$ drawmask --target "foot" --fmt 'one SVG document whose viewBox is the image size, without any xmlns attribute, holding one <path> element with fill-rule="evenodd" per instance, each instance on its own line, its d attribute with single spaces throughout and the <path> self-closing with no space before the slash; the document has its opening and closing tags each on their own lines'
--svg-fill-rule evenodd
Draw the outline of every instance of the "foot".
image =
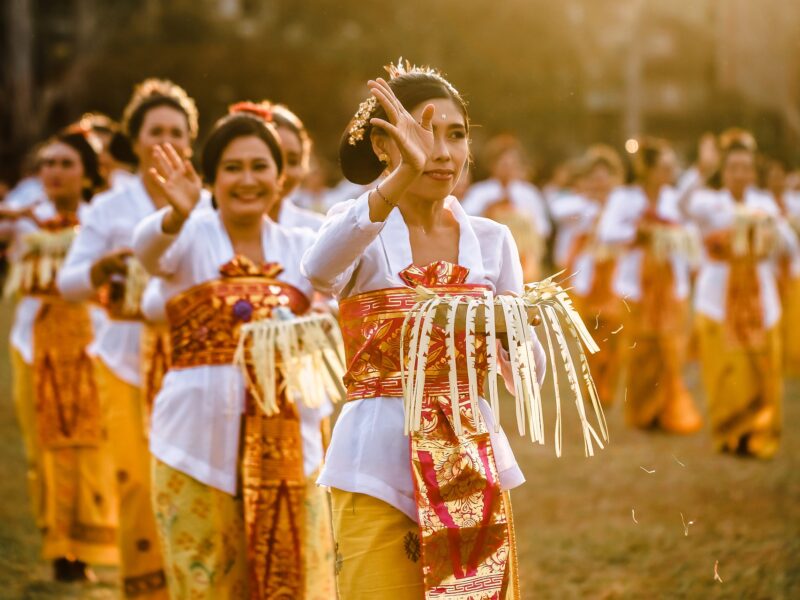
<svg viewBox="0 0 800 600">
<path fill-rule="evenodd" d="M 74 581 L 72 567 L 72 561 L 71 561 L 64 557 L 53 560 L 53 577 L 55 581 L 62 582 L 70 582 Z"/>
<path fill-rule="evenodd" d="M 670 400 L 659 418 L 659 425 L 666 432 L 683 435 L 695 433 L 701 429 L 703 425 L 703 420 L 692 399 L 688 392 L 677 394 Z"/>
</svg>

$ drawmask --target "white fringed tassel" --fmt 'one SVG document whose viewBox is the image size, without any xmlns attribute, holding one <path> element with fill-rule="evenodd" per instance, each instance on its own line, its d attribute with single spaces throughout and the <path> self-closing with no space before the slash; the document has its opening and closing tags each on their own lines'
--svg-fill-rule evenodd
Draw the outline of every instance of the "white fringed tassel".
<svg viewBox="0 0 800 600">
<path fill-rule="evenodd" d="M 541 318 L 553 380 L 556 406 L 555 448 L 560 457 L 562 446 L 562 406 L 558 375 L 558 362 L 564 366 L 570 391 L 574 398 L 583 434 L 585 453 L 592 457 L 596 445 L 602 448 L 608 439 L 607 426 L 583 347 L 591 354 L 600 350 L 564 290 L 552 280 L 554 276 L 543 281 L 526 286 L 523 297 L 485 295 L 484 299 L 440 296 L 422 286 L 417 288 L 419 300 L 404 319 L 401 335 L 401 358 L 404 401 L 406 413 L 405 432 L 410 433 L 420 430 L 425 374 L 432 328 L 438 310 L 444 310 L 450 388 L 456 434 L 461 435 L 462 427 L 458 411 L 455 334 L 463 328 L 465 335 L 468 386 L 473 409 L 477 413 L 478 390 L 475 357 L 477 318 L 480 309 L 485 313 L 488 399 L 498 432 L 500 427 L 499 395 L 497 387 L 498 366 L 496 308 L 504 320 L 512 373 L 517 425 L 521 436 L 529 429 L 532 442 L 545 443 L 545 431 L 541 389 L 535 360 L 534 339 L 529 323 L 529 309 L 535 308 Z M 590 423 L 585 406 L 582 383 L 585 387 L 598 424 L 599 432 Z M 577 362 L 580 366 L 580 376 L 564 328 L 577 345 Z M 465 316 L 459 316 L 458 307 L 466 306 Z M 465 318 L 465 324 L 456 323 L 457 318 Z M 408 356 L 404 355 L 408 338 Z"/>
<path fill-rule="evenodd" d="M 243 324 L 233 362 L 241 369 L 248 389 L 259 406 L 268 417 L 279 412 L 278 400 L 277 375 L 281 375 L 288 399 L 292 401 L 299 401 L 312 408 L 321 406 L 327 393 L 334 402 L 344 395 L 341 379 L 346 371 L 342 339 L 335 319 L 329 314 L 315 314 L 303 317 L 275 318 Z"/>
</svg>

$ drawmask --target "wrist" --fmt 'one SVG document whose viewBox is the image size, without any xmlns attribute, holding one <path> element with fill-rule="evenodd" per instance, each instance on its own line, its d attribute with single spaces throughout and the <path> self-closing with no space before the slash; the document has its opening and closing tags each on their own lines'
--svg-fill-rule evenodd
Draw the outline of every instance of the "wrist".
<svg viewBox="0 0 800 600">
<path fill-rule="evenodd" d="M 172 208 L 166 212 L 162 220 L 161 227 L 162 232 L 168 234 L 175 234 L 179 232 L 188 217 L 181 214 L 173 208 Z"/>
</svg>

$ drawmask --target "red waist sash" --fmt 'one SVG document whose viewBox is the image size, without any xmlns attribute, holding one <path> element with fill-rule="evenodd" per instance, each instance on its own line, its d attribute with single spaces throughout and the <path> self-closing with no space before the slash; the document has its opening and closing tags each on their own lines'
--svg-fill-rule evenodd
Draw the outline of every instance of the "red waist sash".
<svg viewBox="0 0 800 600">
<path fill-rule="evenodd" d="M 511 555 L 510 508 L 503 497 L 489 434 L 481 415 L 473 413 L 468 391 L 465 334 L 456 336 L 456 349 L 460 413 L 464 434 L 456 437 L 453 423 L 445 331 L 434 325 L 428 356 L 422 414 L 422 428 L 411 435 L 411 469 L 415 488 L 422 545 L 423 572 L 426 598 L 465 600 L 476 598 L 502 598 L 510 584 L 509 559 Z M 402 395 L 400 351 L 402 325 L 408 311 L 415 303 L 415 293 L 407 287 L 364 293 L 341 301 L 339 318 L 345 345 L 348 369 L 345 379 L 348 400 Z M 465 283 L 468 269 L 440 261 L 424 269 L 411 266 L 400 275 L 410 285 L 421 284 L 441 294 L 481 297 L 489 288 Z M 476 360 L 480 390 L 486 377 L 486 338 L 479 335 L 476 339 Z"/>
</svg>

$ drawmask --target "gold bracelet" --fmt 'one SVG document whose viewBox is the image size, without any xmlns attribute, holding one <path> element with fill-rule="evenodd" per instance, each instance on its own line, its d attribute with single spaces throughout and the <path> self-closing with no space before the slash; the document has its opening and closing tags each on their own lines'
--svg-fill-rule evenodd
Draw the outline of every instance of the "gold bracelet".
<svg viewBox="0 0 800 600">
<path fill-rule="evenodd" d="M 375 188 L 374 190 L 383 201 L 384 203 L 393 208 L 394 208 L 398 205 L 395 203 L 393 203 L 383 195 L 381 191 L 380 192 L 379 183 Z"/>
</svg>

